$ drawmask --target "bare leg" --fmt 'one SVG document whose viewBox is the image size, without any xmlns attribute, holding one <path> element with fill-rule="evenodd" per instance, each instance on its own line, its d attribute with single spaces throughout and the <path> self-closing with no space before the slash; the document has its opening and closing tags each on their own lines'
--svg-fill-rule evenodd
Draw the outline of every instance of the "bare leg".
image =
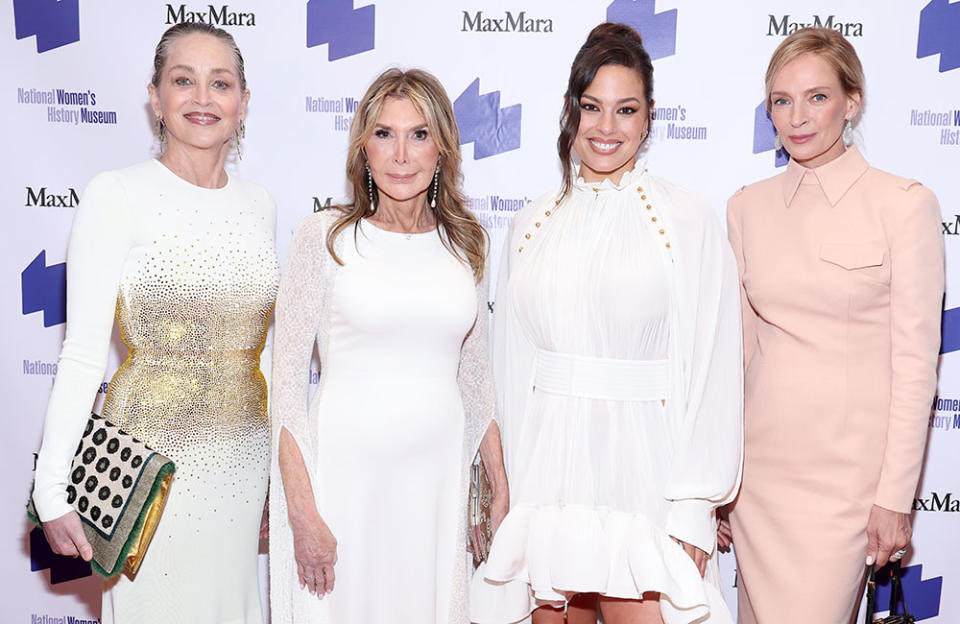
<svg viewBox="0 0 960 624">
<path fill-rule="evenodd" d="M 643 595 L 643 600 L 636 600 L 604 597 L 600 596 L 600 607 L 605 624 L 664 624 L 660 614 L 659 594 L 655 592 L 648 592 Z"/>
<path fill-rule="evenodd" d="M 540 607 L 533 612 L 533 624 L 597 624 L 597 601 L 598 595 L 594 593 L 582 593 L 573 595 L 568 604 L 566 615 L 562 608 Z"/>
</svg>

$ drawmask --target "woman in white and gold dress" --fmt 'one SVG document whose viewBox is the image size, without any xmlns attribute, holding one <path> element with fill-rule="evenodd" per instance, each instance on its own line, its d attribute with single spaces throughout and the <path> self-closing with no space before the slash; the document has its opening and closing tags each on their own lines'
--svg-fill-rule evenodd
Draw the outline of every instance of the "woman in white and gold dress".
<svg viewBox="0 0 960 624">
<path fill-rule="evenodd" d="M 34 501 L 53 551 L 89 559 L 92 552 L 64 491 L 70 464 L 107 365 L 114 311 L 129 355 L 111 381 L 102 416 L 172 459 L 177 468 L 167 504 L 138 574 L 133 580 L 122 575 L 105 583 L 101 622 L 163 624 L 205 622 L 259 624 L 262 620 L 259 593 L 258 544 L 269 471 L 269 428 L 266 411 L 266 385 L 258 364 L 280 276 L 275 251 L 275 203 L 263 188 L 228 175 L 223 168 L 234 138 L 240 138 L 248 98 L 241 55 L 227 32 L 202 24 L 181 24 L 168 30 L 158 44 L 150 96 L 165 152 L 159 159 L 99 175 L 88 185 L 75 218 L 68 251 L 68 323 L 57 376 L 49 403 L 37 467 Z"/>
</svg>

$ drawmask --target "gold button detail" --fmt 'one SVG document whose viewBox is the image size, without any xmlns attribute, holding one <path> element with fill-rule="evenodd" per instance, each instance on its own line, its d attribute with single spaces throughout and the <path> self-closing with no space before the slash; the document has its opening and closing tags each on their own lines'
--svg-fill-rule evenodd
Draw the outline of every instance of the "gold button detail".
<svg viewBox="0 0 960 624">
<path fill-rule="evenodd" d="M 552 215 L 551 211 L 547 210 L 544 215 L 548 217 Z"/>
<path fill-rule="evenodd" d="M 652 209 L 652 205 L 648 204 L 647 203 L 646 208 L 647 210 L 651 210 Z"/>
<path fill-rule="evenodd" d="M 643 192 L 643 188 L 639 186 L 637 187 L 637 191 L 642 193 Z"/>
<path fill-rule="evenodd" d="M 521 246 L 520 248 L 519 246 L 518 252 L 522 252 L 524 248 Z"/>
<path fill-rule="evenodd" d="M 646 200 L 646 195 L 641 195 L 641 199 L 644 200 Z"/>
<path fill-rule="evenodd" d="M 528 234 L 525 234 L 525 238 L 528 239 L 532 238 L 530 233 L 526 233 Z"/>
<path fill-rule="evenodd" d="M 599 192 L 599 188 L 595 187 L 593 189 L 595 193 L 598 193 Z"/>
<path fill-rule="evenodd" d="M 669 249 L 671 247 L 669 242 L 668 242 L 664 245 Z"/>
<path fill-rule="evenodd" d="M 657 217 L 655 216 L 651 218 L 652 222 L 656 222 L 657 221 Z"/>
<path fill-rule="evenodd" d="M 664 229 L 660 229 L 659 232 L 660 236 L 661 235 L 665 234 L 665 230 Z"/>
<path fill-rule="evenodd" d="M 540 226 L 541 228 L 541 222 L 537 221 L 539 222 L 535 222 L 535 227 L 539 228 Z"/>
<path fill-rule="evenodd" d="M 561 204 L 562 199 L 558 199 L 556 200 L 555 201 L 555 206 L 559 206 L 560 202 Z"/>
</svg>

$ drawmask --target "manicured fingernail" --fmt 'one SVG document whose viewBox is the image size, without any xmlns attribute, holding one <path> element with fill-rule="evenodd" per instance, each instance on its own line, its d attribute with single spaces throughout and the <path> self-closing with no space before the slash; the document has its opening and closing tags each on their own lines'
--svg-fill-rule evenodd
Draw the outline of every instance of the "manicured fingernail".
<svg viewBox="0 0 960 624">
<path fill-rule="evenodd" d="M 868 555 L 866 558 L 866 565 L 871 565 L 874 563 L 874 559 L 872 555 Z"/>
</svg>

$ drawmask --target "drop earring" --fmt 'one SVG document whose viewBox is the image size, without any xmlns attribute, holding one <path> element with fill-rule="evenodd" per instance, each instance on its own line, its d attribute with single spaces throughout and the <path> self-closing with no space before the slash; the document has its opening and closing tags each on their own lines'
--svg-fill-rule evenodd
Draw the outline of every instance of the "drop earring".
<svg viewBox="0 0 960 624">
<path fill-rule="evenodd" d="M 245 137 L 245 127 L 244 120 L 240 119 L 239 123 L 235 131 L 235 140 L 237 152 L 238 159 L 242 160 L 241 144 L 241 140 Z"/>
<path fill-rule="evenodd" d="M 774 145 L 775 151 L 779 151 L 783 149 L 783 146 L 779 133 L 775 132 L 774 143 Z"/>
<path fill-rule="evenodd" d="M 435 209 L 437 204 L 437 200 L 439 180 L 439 173 L 440 165 L 438 161 L 435 171 L 435 174 L 433 184 L 433 189 L 431 203 L 430 201 L 431 208 Z"/>
<path fill-rule="evenodd" d="M 375 211 L 376 208 L 374 203 L 373 186 L 373 181 L 371 171 L 368 163 L 366 163 L 367 184 L 368 198 L 370 206 L 371 211 Z"/>
<path fill-rule="evenodd" d="M 842 136 L 842 140 L 845 146 L 850 146 L 853 142 L 853 130 L 851 121 L 847 118 L 843 131 Z"/>
<path fill-rule="evenodd" d="M 156 132 L 160 145 L 163 146 L 166 139 L 166 131 L 165 124 L 161 116 L 157 116 L 155 124 Z"/>
</svg>

